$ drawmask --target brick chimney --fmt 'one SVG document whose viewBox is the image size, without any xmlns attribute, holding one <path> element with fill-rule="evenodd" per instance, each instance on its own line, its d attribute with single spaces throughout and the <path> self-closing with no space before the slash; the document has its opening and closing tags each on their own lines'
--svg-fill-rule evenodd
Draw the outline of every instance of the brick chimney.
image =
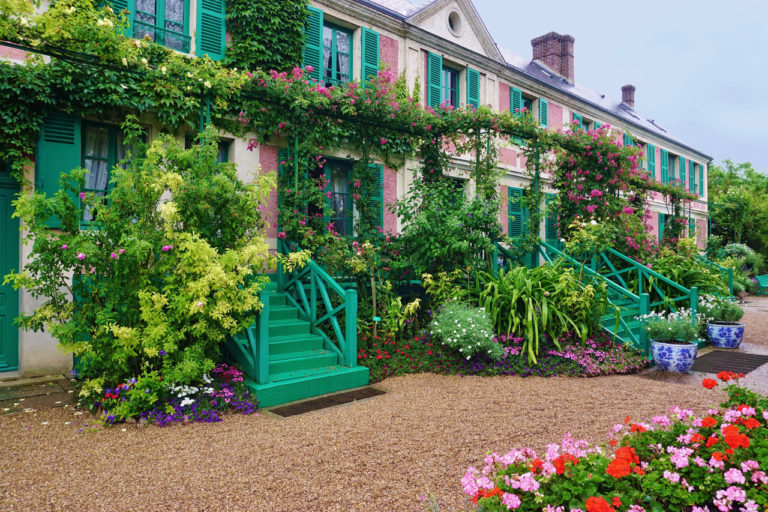
<svg viewBox="0 0 768 512">
<path fill-rule="evenodd" d="M 575 39 L 569 35 L 561 35 L 555 32 L 551 32 L 531 40 L 533 52 L 533 59 L 539 61 L 555 72 L 569 81 L 574 83 L 574 45 Z"/>
<path fill-rule="evenodd" d="M 626 105 L 630 108 L 634 110 L 635 102 L 635 93 L 636 89 L 634 85 L 628 84 L 621 87 L 622 92 L 622 103 Z"/>
</svg>

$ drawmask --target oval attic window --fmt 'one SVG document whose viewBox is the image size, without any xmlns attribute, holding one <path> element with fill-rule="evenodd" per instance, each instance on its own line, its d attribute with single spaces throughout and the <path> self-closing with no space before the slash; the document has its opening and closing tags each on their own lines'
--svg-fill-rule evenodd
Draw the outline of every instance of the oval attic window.
<svg viewBox="0 0 768 512">
<path fill-rule="evenodd" d="M 448 17 L 448 24 L 451 31 L 456 36 L 460 35 L 462 26 L 462 21 L 457 11 L 452 11 Z"/>
</svg>

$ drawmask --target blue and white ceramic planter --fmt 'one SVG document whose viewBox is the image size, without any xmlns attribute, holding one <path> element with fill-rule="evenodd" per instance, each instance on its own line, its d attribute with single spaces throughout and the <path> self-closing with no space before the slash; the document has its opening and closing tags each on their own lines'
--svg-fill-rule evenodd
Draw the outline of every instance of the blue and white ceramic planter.
<svg viewBox="0 0 768 512">
<path fill-rule="evenodd" d="M 734 349 L 739 347 L 744 335 L 744 323 L 731 323 L 707 323 L 707 332 L 711 345 L 715 347 L 722 348 Z"/>
<path fill-rule="evenodd" d="M 651 350 L 653 358 L 657 366 L 660 371 L 669 371 L 683 373 L 687 373 L 690 369 L 694 362 L 697 354 L 698 346 L 696 343 L 676 344 L 651 340 Z"/>
</svg>

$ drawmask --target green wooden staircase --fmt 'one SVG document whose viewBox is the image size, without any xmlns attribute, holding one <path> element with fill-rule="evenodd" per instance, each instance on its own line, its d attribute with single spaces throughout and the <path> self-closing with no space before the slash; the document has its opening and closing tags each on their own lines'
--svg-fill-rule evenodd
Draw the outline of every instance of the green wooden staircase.
<svg viewBox="0 0 768 512">
<path fill-rule="evenodd" d="M 258 399 L 260 407 L 267 407 L 315 396 L 367 385 L 369 381 L 369 368 L 357 366 L 356 325 L 357 298 L 355 290 L 344 290 L 311 260 L 306 267 L 291 274 L 289 279 L 280 279 L 280 283 L 270 283 L 259 296 L 264 305 L 257 320 L 244 331 L 232 337 L 225 346 L 230 358 L 240 366 L 249 378 L 247 385 Z M 335 315 L 346 311 L 344 330 Z M 332 301 L 333 292 L 343 297 Z"/>
</svg>

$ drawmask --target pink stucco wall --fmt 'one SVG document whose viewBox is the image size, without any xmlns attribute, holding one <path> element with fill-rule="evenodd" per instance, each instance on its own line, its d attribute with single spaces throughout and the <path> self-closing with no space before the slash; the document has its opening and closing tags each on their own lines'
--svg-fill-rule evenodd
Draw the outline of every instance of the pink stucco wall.
<svg viewBox="0 0 768 512">
<path fill-rule="evenodd" d="M 0 45 L 0 58 L 7 58 L 13 60 L 24 60 L 29 53 L 25 51 Z"/>
<path fill-rule="evenodd" d="M 557 130 L 563 127 L 563 107 L 554 103 L 550 101 L 548 105 L 548 118 L 549 128 Z"/>
<path fill-rule="evenodd" d="M 706 249 L 706 240 L 708 235 L 707 228 L 707 219 L 697 219 L 696 222 L 697 237 L 698 247 L 702 249 Z"/>
<path fill-rule="evenodd" d="M 510 86 L 503 83 L 499 83 L 499 111 L 502 112 L 510 110 Z"/>
<path fill-rule="evenodd" d="M 658 229 L 659 225 L 658 220 L 658 212 L 652 210 L 650 214 L 650 219 L 648 220 L 648 224 L 651 229 L 650 234 L 653 238 L 658 239 Z"/>
<path fill-rule="evenodd" d="M 395 213 L 389 211 L 387 205 L 395 202 L 397 198 L 397 171 L 386 166 L 384 166 L 383 182 L 384 218 L 384 224 L 383 228 L 386 233 L 397 233 L 397 218 Z"/>
<path fill-rule="evenodd" d="M 502 229 L 502 234 L 508 235 L 508 187 L 501 185 L 499 189 L 500 206 L 499 219 Z"/>
<path fill-rule="evenodd" d="M 277 238 L 277 189 L 270 192 L 268 200 L 261 210 L 263 217 L 267 223 L 267 238 Z M 273 171 L 277 174 L 278 164 L 278 148 L 274 146 L 262 145 L 259 148 L 259 162 L 261 169 L 261 173 L 265 173 Z"/>
<path fill-rule="evenodd" d="M 516 165 L 517 159 L 517 153 L 513 150 L 505 148 L 499 148 L 499 162 L 505 165 L 513 167 Z"/>
<path fill-rule="evenodd" d="M 398 45 L 397 41 L 386 36 L 380 34 L 380 59 L 384 62 L 388 63 L 392 72 L 395 77 L 399 74 L 398 61 L 399 56 L 398 51 Z"/>
</svg>

